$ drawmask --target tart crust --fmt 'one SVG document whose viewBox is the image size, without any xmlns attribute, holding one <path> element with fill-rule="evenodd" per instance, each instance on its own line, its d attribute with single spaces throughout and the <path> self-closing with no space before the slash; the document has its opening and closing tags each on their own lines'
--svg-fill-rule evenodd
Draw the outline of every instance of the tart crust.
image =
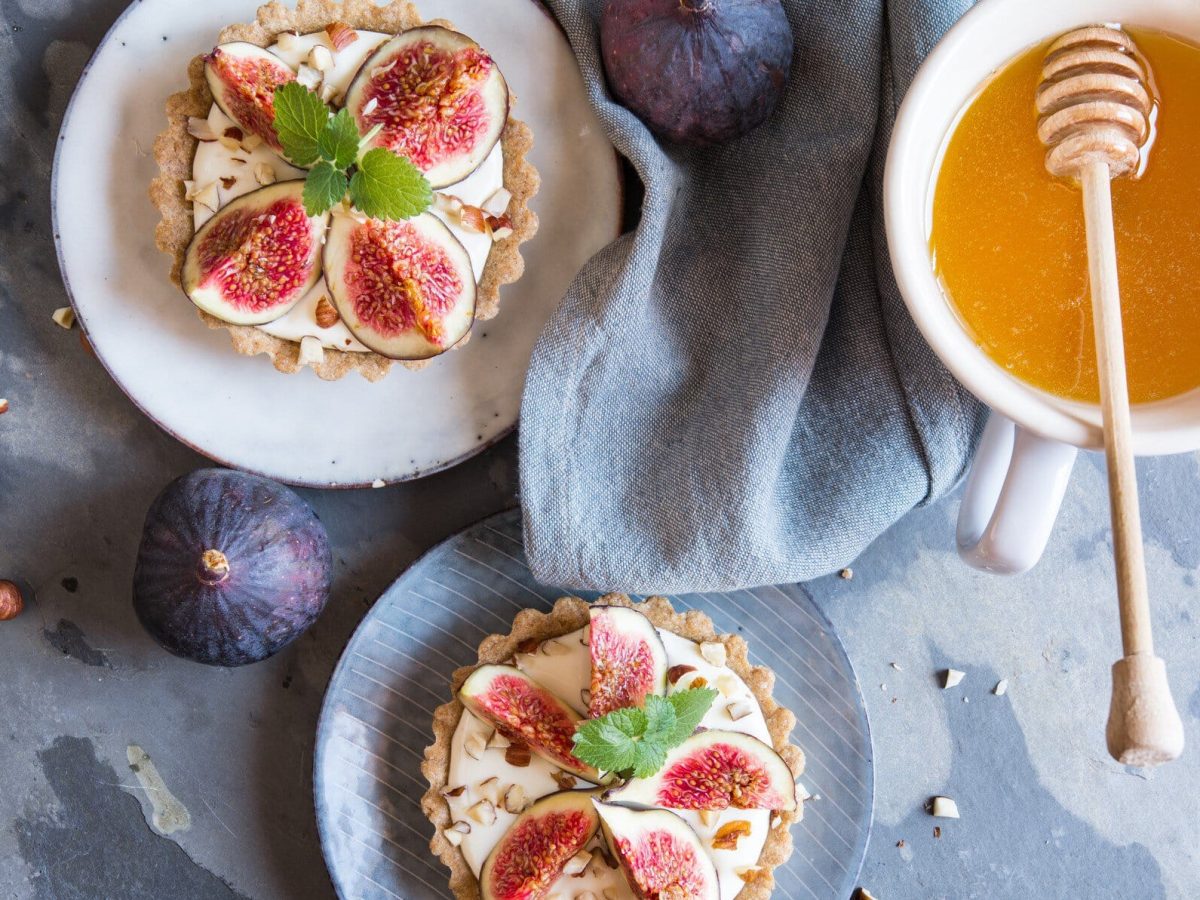
<svg viewBox="0 0 1200 900">
<path fill-rule="evenodd" d="M 178 286 L 186 250 L 194 233 L 192 204 L 184 199 L 183 181 L 189 179 L 198 140 L 187 132 L 188 117 L 206 117 L 214 101 L 204 75 L 203 57 L 197 55 L 188 65 L 189 89 L 172 95 L 165 106 L 169 126 L 155 139 L 154 154 L 160 173 L 150 186 L 149 195 L 162 216 L 156 228 L 156 246 L 172 258 L 170 278 Z M 393 34 L 425 23 L 454 28 L 450 22 L 440 19 L 423 22 L 415 6 L 407 0 L 396 0 L 380 7 L 371 0 L 300 0 L 294 10 L 275 0 L 258 8 L 254 23 L 227 26 L 220 32 L 217 42 L 246 41 L 265 48 L 283 31 L 306 33 L 322 30 L 330 22 L 344 21 L 355 29 Z M 508 211 L 514 233 L 492 245 L 478 288 L 475 318 L 484 321 L 498 314 L 500 286 L 517 281 L 525 268 L 519 245 L 533 237 L 539 224 L 536 215 L 527 205 L 541 184 L 537 171 L 526 158 L 534 139 L 528 125 L 510 116 L 501 137 L 504 157 L 503 184 L 513 195 Z M 234 350 L 243 355 L 268 354 L 277 370 L 289 374 L 300 371 L 299 343 L 270 335 L 256 327 L 228 323 L 200 310 L 196 311 L 209 327 L 229 330 Z M 421 369 L 432 360 L 396 361 L 372 352 L 355 352 L 326 347 L 321 364 L 311 366 L 320 378 L 335 381 L 355 369 L 370 382 L 383 378 L 395 361 L 410 369 Z M 462 346 L 471 337 L 469 332 L 456 346 Z"/>
<path fill-rule="evenodd" d="M 798 778 L 804 770 L 805 758 L 801 749 L 788 741 L 796 722 L 793 713 L 773 700 L 774 673 L 766 667 L 749 665 L 746 642 L 739 635 L 717 634 L 711 618 L 695 609 L 684 614 L 675 612 L 667 597 L 653 596 L 638 604 L 623 594 L 608 594 L 591 604 L 577 597 L 561 597 L 548 613 L 526 608 L 517 614 L 508 635 L 491 635 L 480 642 L 478 665 L 456 669 L 451 680 L 455 699 L 437 708 L 433 718 L 434 743 L 426 748 L 421 769 L 430 786 L 422 798 L 422 809 L 436 828 L 429 848 L 450 870 L 449 886 L 458 900 L 480 900 L 479 883 L 460 850 L 449 843 L 442 831 L 451 824 L 450 811 L 441 793 L 447 786 L 452 740 L 464 709 L 456 694 L 469 675 L 480 665 L 501 663 L 513 657 L 521 643 L 530 640 L 542 641 L 575 631 L 588 623 L 590 605 L 618 605 L 632 608 L 646 615 L 655 626 L 694 641 L 721 641 L 727 648 L 727 665 L 746 682 L 760 705 L 775 749 Z M 768 900 L 774 888 L 773 869 L 790 858 L 793 846 L 789 827 L 802 818 L 802 800 L 794 812 L 781 812 L 782 824 L 770 830 L 757 864 L 760 870 L 738 894 L 738 900 Z"/>
</svg>

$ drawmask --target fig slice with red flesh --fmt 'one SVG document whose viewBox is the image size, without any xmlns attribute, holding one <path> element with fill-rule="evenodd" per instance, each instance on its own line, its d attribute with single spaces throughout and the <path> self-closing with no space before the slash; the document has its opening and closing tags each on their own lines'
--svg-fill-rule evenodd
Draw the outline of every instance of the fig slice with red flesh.
<svg viewBox="0 0 1200 900">
<path fill-rule="evenodd" d="M 256 135 L 277 152 L 282 150 L 274 125 L 274 93 L 278 86 L 296 80 L 296 74 L 284 61 L 269 51 L 250 43 L 237 41 L 218 45 L 205 58 L 205 74 L 209 88 L 218 107 L 246 133 Z"/>
<path fill-rule="evenodd" d="M 194 235 L 186 253 L 180 279 L 184 291 L 198 307 L 224 321 L 234 324 L 252 325 L 270 322 L 289 312 L 321 276 L 320 244 L 329 215 L 307 216 L 302 200 L 303 180 L 279 182 L 236 198 L 217 212 Z"/>
<path fill-rule="evenodd" d="M 323 253 L 326 282 L 343 321 L 360 343 L 379 354 L 394 359 L 423 360 L 444 353 L 465 336 L 473 324 L 476 298 L 476 283 L 469 254 L 441 220 L 432 214 L 425 213 L 404 221 L 361 220 L 348 215 L 335 215 L 327 237 Z"/>
<path fill-rule="evenodd" d="M 518 816 L 484 862 L 479 878 L 482 900 L 538 900 L 547 896 L 553 885 L 561 876 L 567 862 L 587 845 L 599 828 L 599 817 L 593 803 L 594 791 L 561 791 L 543 797 Z"/>
<path fill-rule="evenodd" d="M 794 776 L 787 764 L 777 752 L 755 737 L 738 732 L 719 730 L 707 730 L 698 732 L 668 752 L 665 763 L 656 774 L 647 778 L 636 778 L 606 794 L 607 801 L 631 806 L 695 810 L 751 809 L 794 810 L 797 803 Z"/>
<path fill-rule="evenodd" d="M 467 36 L 440 26 L 424 26 L 404 31 L 382 45 L 363 63 L 346 94 L 345 104 L 364 135 L 377 126 L 381 127 L 371 143 L 408 157 L 436 189 L 457 183 L 472 173 L 490 155 L 507 122 L 509 103 L 508 85 L 492 57 Z"/>
<path fill-rule="evenodd" d="M 589 715 L 595 719 L 619 708 L 643 706 L 648 694 L 666 694 L 668 664 L 667 653 L 656 628 L 642 613 L 626 607 L 612 606 L 595 606 L 590 608 L 589 648 L 591 663 Z"/>
<path fill-rule="evenodd" d="M 720 900 L 719 880 L 715 865 L 695 831 L 677 814 L 664 809 L 637 810 L 596 802 L 605 838 L 612 852 L 619 862 L 630 888 L 639 900 Z"/>
<path fill-rule="evenodd" d="M 494 727 L 507 739 L 525 744 L 536 754 L 573 775 L 597 784 L 603 782 L 599 772 L 573 755 L 573 738 L 580 716 L 566 704 L 529 676 L 514 667 L 505 665 L 482 665 L 468 677 L 459 692 L 459 698 L 467 710 Z"/>
</svg>

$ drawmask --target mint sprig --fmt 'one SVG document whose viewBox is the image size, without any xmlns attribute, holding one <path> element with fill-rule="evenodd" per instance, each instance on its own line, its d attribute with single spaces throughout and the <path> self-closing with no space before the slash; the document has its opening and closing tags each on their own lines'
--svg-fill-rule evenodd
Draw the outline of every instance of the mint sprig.
<svg viewBox="0 0 1200 900">
<path fill-rule="evenodd" d="M 428 181 L 408 159 L 385 148 L 365 149 L 379 129 L 360 135 L 352 114 L 345 108 L 334 113 L 318 95 L 298 82 L 289 82 L 276 90 L 274 95 L 275 129 L 285 156 L 297 166 L 311 166 L 303 191 L 305 210 L 311 217 L 326 212 L 349 195 L 350 203 L 371 218 L 401 220 L 411 218 L 425 211 L 432 203 L 432 189 Z"/>
<path fill-rule="evenodd" d="M 664 765 L 668 751 L 691 736 L 717 696 L 717 691 L 707 688 L 694 688 L 673 693 L 667 696 L 648 695 L 642 707 L 628 707 L 615 710 L 602 717 L 583 721 L 577 726 L 574 738 L 574 756 L 604 772 L 613 772 L 625 777 L 650 777 Z"/>
<path fill-rule="evenodd" d="M 349 188 L 352 204 L 369 217 L 384 219 L 401 219 L 411 217 L 411 209 L 422 211 L 428 208 L 432 201 L 432 190 L 430 184 L 407 158 L 398 156 L 383 148 L 374 148 L 364 154 L 358 164 L 357 170 L 350 179 Z"/>
</svg>

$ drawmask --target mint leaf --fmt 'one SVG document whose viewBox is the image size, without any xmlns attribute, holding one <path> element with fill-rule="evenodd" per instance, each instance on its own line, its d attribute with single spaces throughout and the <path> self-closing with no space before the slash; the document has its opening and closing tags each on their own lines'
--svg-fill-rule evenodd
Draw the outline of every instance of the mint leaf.
<svg viewBox="0 0 1200 900">
<path fill-rule="evenodd" d="M 293 81 L 276 88 L 273 101 L 275 115 L 274 126 L 285 154 L 295 165 L 306 166 L 316 161 L 319 155 L 319 139 L 330 117 L 330 110 L 320 97 L 298 82 Z"/>
<path fill-rule="evenodd" d="M 677 716 L 674 706 L 667 698 L 657 695 L 647 695 L 643 708 L 647 722 L 643 738 L 647 741 L 659 743 L 666 745 L 675 729 L 677 722 Z"/>
<path fill-rule="evenodd" d="M 359 145 L 359 133 L 354 120 L 347 109 L 342 109 L 327 122 L 318 139 L 319 152 L 324 159 L 331 161 L 336 168 L 343 170 L 353 164 L 357 156 Z"/>
<path fill-rule="evenodd" d="M 407 158 L 399 157 L 386 148 L 374 148 L 363 155 L 349 185 L 351 201 L 362 212 L 371 218 L 399 220 L 410 218 L 424 212 L 432 201 L 432 190 L 429 183 L 420 172 Z"/>
<path fill-rule="evenodd" d="M 325 212 L 341 200 L 345 194 L 348 186 L 348 181 L 345 174 L 328 161 L 321 161 L 309 171 L 303 190 L 303 200 L 306 212 L 311 217 Z"/>
<path fill-rule="evenodd" d="M 632 738 L 640 738 L 645 734 L 647 725 L 647 717 L 645 712 L 641 709 L 633 707 L 628 707 L 615 710 L 597 721 L 607 721 L 626 735 Z"/>
<path fill-rule="evenodd" d="M 615 710 L 598 719 L 586 720 L 577 725 L 574 737 L 574 753 L 581 760 L 603 771 L 621 773 L 625 776 L 648 777 L 656 773 L 665 763 L 669 750 L 691 736 L 716 697 L 717 691 L 705 687 L 677 692 L 668 696 L 648 695 L 642 707 L 626 707 Z"/>
<path fill-rule="evenodd" d="M 634 777 L 643 778 L 654 775 L 666 763 L 667 749 L 663 744 L 646 740 L 635 743 L 635 755 L 632 767 Z"/>
<path fill-rule="evenodd" d="M 606 772 L 614 772 L 625 771 L 635 765 L 637 745 L 635 740 L 605 718 L 581 722 L 574 736 L 574 755 L 580 760 Z"/>
<path fill-rule="evenodd" d="M 694 688 L 670 694 L 666 699 L 675 711 L 676 720 L 673 732 L 668 739 L 668 746 L 676 746 L 692 735 L 711 706 L 718 692 L 710 688 Z"/>
</svg>

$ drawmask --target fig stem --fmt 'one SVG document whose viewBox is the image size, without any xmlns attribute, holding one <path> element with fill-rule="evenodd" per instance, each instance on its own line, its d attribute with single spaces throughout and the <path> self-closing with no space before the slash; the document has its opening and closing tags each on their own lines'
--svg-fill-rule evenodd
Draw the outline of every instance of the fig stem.
<svg viewBox="0 0 1200 900">
<path fill-rule="evenodd" d="M 206 584 L 218 584 L 229 577 L 229 565 L 227 557 L 221 551 L 214 549 L 208 549 L 201 555 L 201 565 L 199 575 L 200 580 Z"/>
<path fill-rule="evenodd" d="M 712 5 L 711 0 L 679 0 L 681 9 L 689 13 L 696 14 L 706 13 L 710 10 Z"/>
</svg>

